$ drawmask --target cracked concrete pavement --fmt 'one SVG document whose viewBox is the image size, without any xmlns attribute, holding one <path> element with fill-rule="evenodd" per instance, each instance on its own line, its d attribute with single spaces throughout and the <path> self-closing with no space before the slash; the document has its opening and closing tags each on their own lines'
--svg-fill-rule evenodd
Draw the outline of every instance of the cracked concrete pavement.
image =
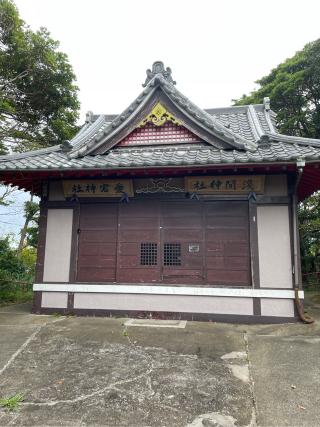
<svg viewBox="0 0 320 427">
<path fill-rule="evenodd" d="M 320 329 L 319 323 L 312 325 L 293 324 L 283 325 L 239 325 L 193 322 L 187 322 L 186 329 L 133 327 L 124 327 L 124 319 L 40 316 L 30 315 L 28 305 L 0 308 L 0 398 L 23 392 L 25 399 L 19 409 L 12 413 L 0 408 L 0 425 L 35 426 L 178 426 L 201 427 L 307 426 L 311 427 L 320 425 L 320 375 L 319 371 Z"/>
</svg>

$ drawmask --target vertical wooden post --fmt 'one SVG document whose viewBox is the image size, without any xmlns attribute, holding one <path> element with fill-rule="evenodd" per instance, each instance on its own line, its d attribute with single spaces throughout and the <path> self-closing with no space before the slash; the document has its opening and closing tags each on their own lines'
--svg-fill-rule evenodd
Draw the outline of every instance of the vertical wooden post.
<svg viewBox="0 0 320 427">
<path fill-rule="evenodd" d="M 252 196 L 249 195 L 249 222 L 250 244 L 250 255 L 251 271 L 252 287 L 256 289 L 260 287 L 260 279 L 259 262 L 258 239 L 257 207 L 255 195 L 253 193 Z M 261 302 L 260 298 L 253 298 L 253 315 L 261 315 Z"/>
</svg>

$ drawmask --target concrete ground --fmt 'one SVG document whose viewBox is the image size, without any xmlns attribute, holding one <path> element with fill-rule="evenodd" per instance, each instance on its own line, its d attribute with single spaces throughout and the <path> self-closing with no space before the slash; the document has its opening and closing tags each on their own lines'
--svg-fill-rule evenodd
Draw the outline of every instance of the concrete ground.
<svg viewBox="0 0 320 427">
<path fill-rule="evenodd" d="M 274 426 L 320 426 L 320 306 L 314 303 L 310 310 L 319 320 L 313 325 L 294 324 L 282 325 L 239 325 L 193 322 L 187 322 L 185 329 L 124 326 L 125 319 L 38 316 L 29 314 L 30 307 L 26 304 L 0 308 L 0 398 L 22 392 L 25 397 L 19 409 L 12 413 L 0 408 L 0 425 L 35 426 L 187 426 L 191 427 Z"/>
</svg>

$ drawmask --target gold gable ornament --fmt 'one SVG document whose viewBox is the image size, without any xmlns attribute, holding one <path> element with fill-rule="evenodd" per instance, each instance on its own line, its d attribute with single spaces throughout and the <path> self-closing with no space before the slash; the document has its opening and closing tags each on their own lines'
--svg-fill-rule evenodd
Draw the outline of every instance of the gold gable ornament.
<svg viewBox="0 0 320 427">
<path fill-rule="evenodd" d="M 183 123 L 177 119 L 159 102 L 158 102 L 153 108 L 149 115 L 139 123 L 138 128 L 144 127 L 146 124 L 151 123 L 155 125 L 156 126 L 161 126 L 167 122 L 168 121 L 169 121 L 179 126 Z"/>
</svg>

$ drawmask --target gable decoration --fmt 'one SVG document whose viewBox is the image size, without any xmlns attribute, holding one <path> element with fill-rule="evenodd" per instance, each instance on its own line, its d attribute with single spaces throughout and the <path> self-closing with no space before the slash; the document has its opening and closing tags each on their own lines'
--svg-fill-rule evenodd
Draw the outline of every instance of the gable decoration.
<svg viewBox="0 0 320 427">
<path fill-rule="evenodd" d="M 151 123 L 155 125 L 156 126 L 161 126 L 167 122 L 171 122 L 179 126 L 183 123 L 177 119 L 159 102 L 153 107 L 153 108 L 149 115 L 139 123 L 137 127 L 139 128 L 143 127 L 149 123 Z"/>
</svg>

